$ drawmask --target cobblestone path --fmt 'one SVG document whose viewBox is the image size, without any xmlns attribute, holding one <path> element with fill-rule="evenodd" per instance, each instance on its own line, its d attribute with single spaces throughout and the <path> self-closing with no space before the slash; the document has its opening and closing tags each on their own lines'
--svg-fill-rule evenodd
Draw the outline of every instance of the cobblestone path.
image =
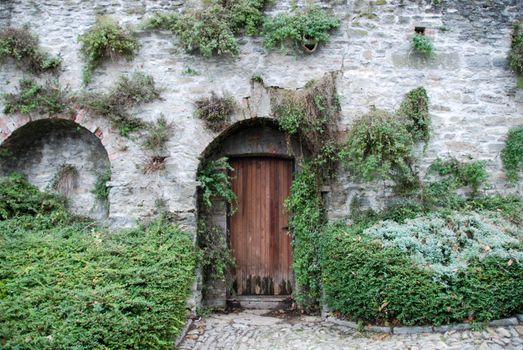
<svg viewBox="0 0 523 350">
<path fill-rule="evenodd" d="M 445 333 L 394 335 L 371 333 L 361 333 L 354 330 L 323 322 L 319 317 L 304 316 L 292 318 L 280 318 L 263 316 L 264 312 L 257 310 L 250 310 L 238 313 L 224 314 L 215 314 L 195 322 L 181 345 L 182 350 L 194 349 L 211 350 L 215 349 L 234 350 L 292 350 L 297 349 L 302 350 L 373 349 L 408 349 L 412 350 L 443 349 L 469 350 L 474 349 L 485 350 L 512 349 L 523 350 L 523 325 L 511 327 L 488 328 L 480 332 L 468 331 L 453 331 Z"/>
</svg>

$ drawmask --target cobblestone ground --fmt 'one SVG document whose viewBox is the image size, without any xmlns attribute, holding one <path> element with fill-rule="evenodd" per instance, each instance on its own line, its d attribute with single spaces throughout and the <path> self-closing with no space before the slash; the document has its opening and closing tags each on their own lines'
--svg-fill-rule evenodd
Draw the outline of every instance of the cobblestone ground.
<svg viewBox="0 0 523 350">
<path fill-rule="evenodd" d="M 270 350 L 289 349 L 312 350 L 327 349 L 331 350 L 342 349 L 408 349 L 412 350 L 443 349 L 469 350 L 474 349 L 486 350 L 493 349 L 523 349 L 523 325 L 511 327 L 489 328 L 479 332 L 469 331 L 452 331 L 444 334 L 440 333 L 403 335 L 393 335 L 373 333 L 361 333 L 355 330 L 326 323 L 318 317 L 305 316 L 292 318 L 281 318 L 262 316 L 266 312 L 250 310 L 238 313 L 224 314 L 215 314 L 195 322 L 181 345 L 182 350 L 194 349 L 211 350 L 215 349 L 240 350 Z"/>
</svg>

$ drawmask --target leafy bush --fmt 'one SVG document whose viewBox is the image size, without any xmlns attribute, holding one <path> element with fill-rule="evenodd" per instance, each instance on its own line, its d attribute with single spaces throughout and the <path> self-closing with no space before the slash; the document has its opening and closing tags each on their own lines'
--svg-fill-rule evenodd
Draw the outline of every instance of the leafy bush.
<svg viewBox="0 0 523 350">
<path fill-rule="evenodd" d="M 422 87 L 415 88 L 407 93 L 399 109 L 399 114 L 406 117 L 409 122 L 407 125 L 407 129 L 412 135 L 414 141 L 421 141 L 428 142 L 430 138 L 430 118 L 428 106 L 429 100 L 426 90 Z"/>
<path fill-rule="evenodd" d="M 99 66 L 105 61 L 110 59 L 112 60 L 123 57 L 130 61 L 136 54 L 139 48 L 138 41 L 133 36 L 133 34 L 126 31 L 114 21 L 106 17 L 98 17 L 94 26 L 88 31 L 77 38 L 81 45 L 81 52 L 86 62 L 83 78 L 85 84 L 88 84 L 92 79 L 92 71 Z"/>
<path fill-rule="evenodd" d="M 322 201 L 317 191 L 318 187 L 318 179 L 315 172 L 305 163 L 299 172 L 295 177 L 292 183 L 289 198 L 285 201 L 286 208 L 294 215 L 290 215 L 289 224 L 292 234 L 293 259 L 292 264 L 296 282 L 299 286 L 298 292 L 295 297 L 302 307 L 308 311 L 317 311 L 321 290 L 320 282 L 319 246 L 318 242 L 323 225 L 327 222 Z"/>
<path fill-rule="evenodd" d="M 520 76 L 523 75 L 523 27 L 519 22 L 514 25 L 511 44 L 511 48 L 509 54 L 508 61 L 509 59 L 509 67 Z"/>
<path fill-rule="evenodd" d="M 519 287 L 523 273 L 522 262 L 488 255 L 482 259 L 472 257 L 465 268 L 444 280 L 437 279 L 430 266 L 422 266 L 409 254 L 396 247 L 362 233 L 366 225 L 356 225 L 348 227 L 341 225 L 332 225 L 324 232 L 322 240 L 322 278 L 327 303 L 331 308 L 348 318 L 393 325 L 433 324 L 437 325 L 455 322 L 484 321 L 507 316 L 520 311 L 523 306 L 523 290 Z M 435 228 L 429 238 L 438 237 L 441 233 Z M 398 232 L 394 231 L 387 239 L 395 239 Z M 432 250 L 427 250 L 426 254 L 433 254 Z M 441 251 L 447 247 L 437 247 Z M 459 246 L 460 242 L 456 239 L 455 243 Z M 518 239 L 521 242 L 521 231 Z M 518 250 L 521 254 L 521 243 Z"/>
<path fill-rule="evenodd" d="M 471 196 L 476 196 L 481 186 L 485 183 L 488 178 L 484 161 L 471 161 L 463 163 L 454 158 L 446 160 L 438 159 L 429 167 L 429 174 L 437 174 L 441 179 L 430 183 L 425 186 L 423 190 L 422 196 L 425 202 L 430 205 L 453 207 L 459 206 L 465 199 L 456 193 L 456 190 L 468 186 L 471 190 Z"/>
<path fill-rule="evenodd" d="M 509 182 L 516 183 L 519 177 L 518 173 L 523 170 L 523 124 L 522 126 L 516 127 L 509 130 L 506 141 L 505 146 L 501 154 L 502 161 L 506 172 L 507 178 Z"/>
<path fill-rule="evenodd" d="M 121 76 L 118 80 L 113 88 L 107 93 L 88 93 L 80 97 L 78 101 L 82 107 L 87 109 L 96 114 L 110 120 L 114 128 L 118 129 L 121 135 L 126 136 L 130 133 L 144 127 L 145 123 L 128 113 L 127 109 L 140 104 L 149 102 L 160 98 L 160 92 L 156 87 L 153 77 L 141 72 L 136 72 L 129 76 Z"/>
<path fill-rule="evenodd" d="M 239 54 L 239 47 L 233 31 L 227 19 L 227 14 L 224 8 L 218 5 L 214 5 L 201 10 L 196 10 L 185 14 L 180 17 L 176 24 L 175 33 L 179 36 L 180 43 L 185 50 L 189 52 L 198 52 L 205 57 L 210 57 L 214 55 L 230 55 L 234 56 Z"/>
<path fill-rule="evenodd" d="M 32 73 L 39 74 L 57 69 L 61 63 L 61 59 L 50 55 L 40 50 L 38 37 L 26 26 L 21 28 L 7 27 L 0 31 L 0 60 L 10 57 L 14 59 L 19 67 Z"/>
<path fill-rule="evenodd" d="M 21 113 L 25 114 L 35 112 L 42 114 L 57 114 L 66 111 L 66 103 L 65 94 L 56 81 L 48 81 L 43 87 L 32 80 L 20 80 L 19 92 L 15 93 L 7 93 L 3 95 L 4 103 L 4 113 Z"/>
<path fill-rule="evenodd" d="M 187 52 L 196 52 L 205 57 L 210 57 L 214 55 L 228 55 L 235 56 L 239 54 L 239 46 L 235 36 L 244 31 L 250 35 L 255 35 L 263 21 L 263 11 L 266 1 L 262 0 L 220 0 L 212 1 L 202 9 L 190 10 L 181 15 L 174 13 L 159 13 L 146 21 L 145 28 L 152 29 L 163 29 L 170 30 L 179 37 L 180 43 Z"/>
<path fill-rule="evenodd" d="M 228 123 L 230 116 L 234 111 L 236 105 L 233 98 L 229 96 L 219 97 L 213 91 L 211 96 L 201 98 L 195 101 L 196 111 L 196 116 L 205 121 L 207 127 L 214 131 L 219 131 L 228 125 Z"/>
<path fill-rule="evenodd" d="M 143 143 L 145 148 L 149 150 L 162 150 L 170 138 L 171 126 L 164 117 L 163 113 L 154 124 L 149 125 L 148 130 Z"/>
<path fill-rule="evenodd" d="M 264 24 L 263 29 L 264 43 L 267 48 L 271 49 L 278 45 L 284 46 L 285 44 L 292 43 L 299 46 L 307 52 L 313 52 L 316 48 L 318 44 L 327 43 L 330 38 L 328 33 L 340 26 L 340 19 L 329 15 L 323 10 L 316 6 L 312 6 L 301 10 L 296 9 L 294 15 L 282 14 L 275 16 L 277 17 L 267 19 Z"/>
<path fill-rule="evenodd" d="M 412 39 L 412 47 L 415 52 L 423 56 L 427 57 L 431 57 L 433 54 L 433 46 L 432 41 L 428 37 L 423 34 L 415 34 L 413 38 Z"/>
<path fill-rule="evenodd" d="M 380 110 L 375 109 L 354 123 L 348 134 L 347 143 L 344 149 L 343 156 L 344 162 L 348 168 L 356 177 L 365 181 L 371 181 L 377 179 L 389 179 L 396 175 L 402 177 L 412 177 L 412 172 L 410 168 L 412 161 L 413 141 L 411 136 L 403 124 L 399 121 L 391 114 Z"/>
<path fill-rule="evenodd" d="M 0 177 L 0 221 L 10 219 L 14 217 L 28 215 L 47 215 L 53 212 L 65 211 L 65 201 L 60 197 L 39 191 L 36 187 L 30 184 L 22 174 L 14 173 L 7 177 Z"/>
<path fill-rule="evenodd" d="M 150 226 L 116 232 L 104 232 L 89 223 L 65 223 L 58 225 L 48 225 L 43 217 L 23 217 L 0 222 L 0 299 L 0 341 L 4 349 L 70 349 L 74 348 L 91 349 L 172 349 L 174 338 L 178 335 L 186 320 L 186 300 L 194 277 L 195 253 L 191 240 L 185 232 L 175 226 L 157 221 Z"/>
<path fill-rule="evenodd" d="M 199 181 L 201 186 L 201 192 L 203 203 L 206 207 L 210 208 L 213 204 L 212 200 L 214 199 L 223 200 L 230 204 L 234 204 L 236 200 L 236 196 L 231 187 L 231 178 L 227 172 L 234 170 L 229 164 L 227 158 L 224 157 L 207 163 L 204 168 L 200 170 L 197 177 L 197 181 Z"/>
</svg>

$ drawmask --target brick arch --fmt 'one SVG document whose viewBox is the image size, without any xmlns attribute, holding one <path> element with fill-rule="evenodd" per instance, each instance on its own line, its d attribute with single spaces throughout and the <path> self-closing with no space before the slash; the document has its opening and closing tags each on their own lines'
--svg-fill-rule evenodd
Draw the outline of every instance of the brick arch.
<svg viewBox="0 0 523 350">
<path fill-rule="evenodd" d="M 98 119 L 90 118 L 84 110 L 78 110 L 73 117 L 63 114 L 56 115 L 51 118 L 47 116 L 37 115 L 7 115 L 0 118 L 0 146 L 17 130 L 26 125 L 35 121 L 49 119 L 58 119 L 71 121 L 86 129 L 98 138 L 107 152 L 110 161 L 112 161 L 120 156 L 122 152 L 121 147 L 117 146 L 120 142 L 120 136 L 112 130 L 108 122 Z"/>
</svg>

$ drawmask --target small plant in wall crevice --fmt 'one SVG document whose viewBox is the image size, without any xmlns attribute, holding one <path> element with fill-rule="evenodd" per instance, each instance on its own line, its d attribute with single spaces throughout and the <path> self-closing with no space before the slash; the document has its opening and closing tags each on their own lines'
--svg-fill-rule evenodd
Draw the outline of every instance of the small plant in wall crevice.
<svg viewBox="0 0 523 350">
<path fill-rule="evenodd" d="M 213 92 L 212 92 L 210 97 L 203 97 L 195 101 L 196 111 L 195 113 L 198 118 L 203 120 L 208 128 L 213 131 L 220 131 L 228 126 L 231 114 L 235 111 L 236 104 L 233 98 L 227 95 L 220 97 Z"/>
<path fill-rule="evenodd" d="M 136 54 L 139 48 L 138 42 L 133 33 L 125 30 L 117 23 L 107 17 L 98 17 L 93 27 L 85 33 L 79 36 L 78 40 L 81 45 L 81 52 L 85 60 L 85 64 L 83 75 L 83 81 L 86 85 L 90 83 L 92 79 L 92 72 L 105 61 L 110 60 L 114 60 L 122 57 L 131 60 Z"/>
<path fill-rule="evenodd" d="M 148 174 L 165 170 L 167 156 L 166 156 L 155 155 L 150 157 L 144 166 L 143 170 L 144 174 Z"/>
<path fill-rule="evenodd" d="M 4 103 L 4 113 L 8 114 L 13 113 L 18 113 L 27 114 L 33 112 L 41 114 L 47 114 L 51 115 L 64 112 L 67 108 L 67 100 L 65 91 L 61 88 L 56 80 L 49 80 L 44 85 L 40 85 L 32 80 L 24 79 L 19 82 L 19 88 L 17 93 L 7 93 L 3 95 Z"/>
<path fill-rule="evenodd" d="M 509 63 L 509 67 L 518 75 L 518 87 L 523 88 L 523 23 L 515 23 L 513 27 L 512 39 L 511 43 L 511 47 L 508 58 Z"/>
<path fill-rule="evenodd" d="M 171 123 L 168 123 L 164 115 L 162 113 L 155 123 L 149 124 L 144 140 L 143 145 L 145 149 L 158 152 L 163 151 L 167 142 L 169 141 L 172 127 Z"/>
<path fill-rule="evenodd" d="M 424 34 L 420 33 L 417 33 L 413 36 L 412 41 L 412 48 L 415 53 L 423 57 L 428 58 L 432 58 L 434 55 L 433 51 L 434 49 L 432 41 L 429 37 Z"/>
<path fill-rule="evenodd" d="M 61 58 L 57 56 L 53 56 L 45 52 L 40 49 L 38 37 L 30 30 L 28 26 L 21 27 L 23 28 L 9 27 L 0 30 L 0 63 L 9 57 L 15 60 L 17 66 L 24 70 L 38 75 L 45 72 L 54 71 L 61 65 Z"/>
<path fill-rule="evenodd" d="M 113 88 L 108 92 L 103 92 L 87 93 L 76 99 L 79 105 L 95 114 L 108 119 L 112 124 L 114 128 L 118 129 L 122 136 L 127 136 L 132 132 L 145 127 L 146 123 L 129 113 L 128 109 L 135 106 L 155 100 L 160 98 L 160 91 L 156 86 L 153 77 L 142 72 L 136 72 L 129 76 L 121 76 L 118 80 Z"/>
<path fill-rule="evenodd" d="M 107 203 L 109 195 L 110 188 L 106 185 L 111 179 L 111 173 L 110 169 L 108 169 L 103 172 L 99 174 L 95 183 L 93 190 L 91 191 L 95 196 L 97 199 L 105 203 Z"/>
</svg>

